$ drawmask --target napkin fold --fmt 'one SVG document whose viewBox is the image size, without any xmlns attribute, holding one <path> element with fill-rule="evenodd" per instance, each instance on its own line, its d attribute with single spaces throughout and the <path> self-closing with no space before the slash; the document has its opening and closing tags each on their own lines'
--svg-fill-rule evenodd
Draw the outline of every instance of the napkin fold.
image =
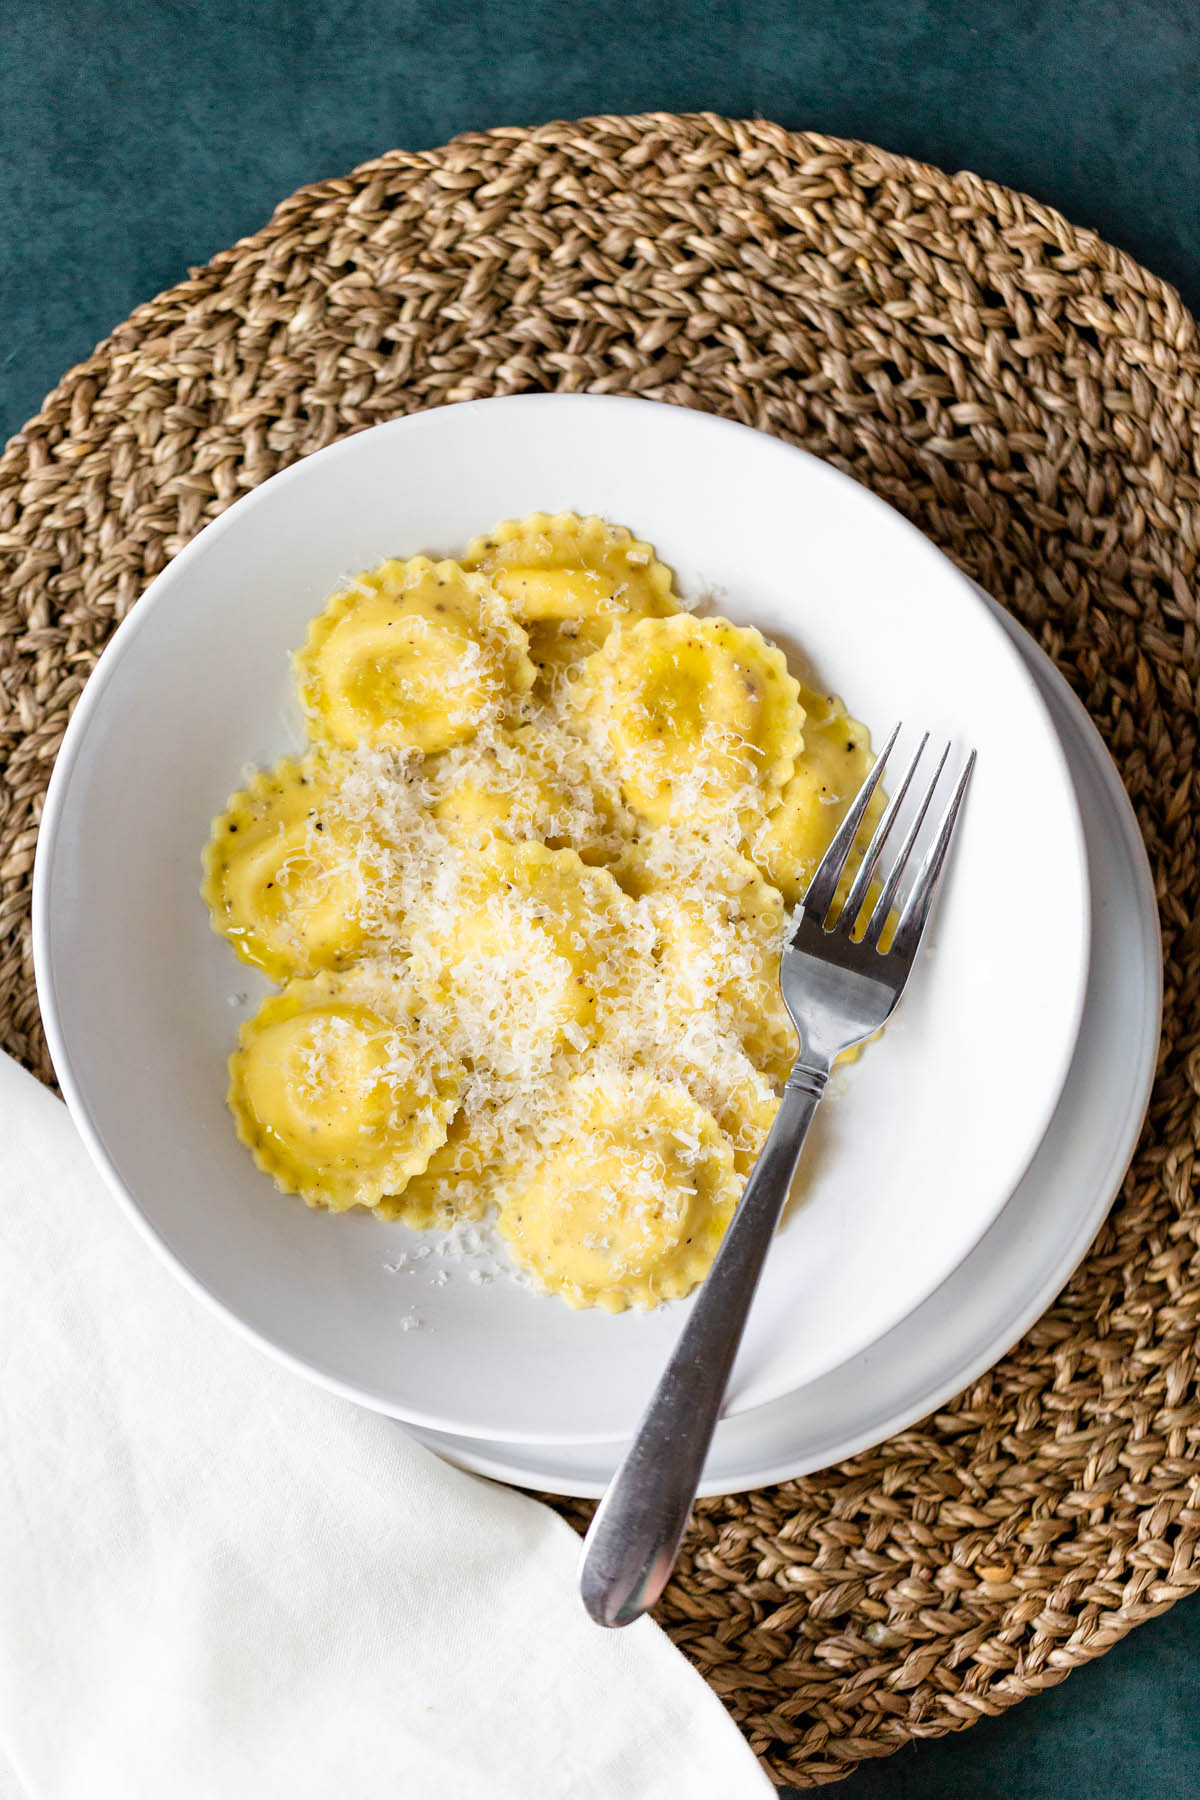
<svg viewBox="0 0 1200 1800">
<path fill-rule="evenodd" d="M 591 1625 L 576 1595 L 577 1537 L 553 1512 L 526 1496 L 452 1469 L 391 1422 L 319 1390 L 259 1353 L 178 1284 L 105 1192 L 61 1103 L 9 1060 L 1 1059 L 0 1088 L 0 1741 L 30 1800 L 439 1800 L 657 1800 L 737 1800 L 774 1791 L 716 1697 L 650 1620 L 613 1634 Z"/>
</svg>

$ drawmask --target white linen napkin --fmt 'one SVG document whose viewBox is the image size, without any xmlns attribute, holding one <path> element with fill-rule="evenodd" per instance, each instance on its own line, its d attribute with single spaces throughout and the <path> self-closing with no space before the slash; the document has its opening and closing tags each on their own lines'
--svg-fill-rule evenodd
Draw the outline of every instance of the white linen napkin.
<svg viewBox="0 0 1200 1800">
<path fill-rule="evenodd" d="M 590 1624 L 576 1595 L 577 1538 L 555 1514 L 532 1499 L 452 1469 L 390 1422 L 316 1389 L 257 1351 L 178 1285 L 104 1190 L 62 1105 L 7 1058 L 0 1065 L 0 1741 L 31 1800 L 447 1800 L 737 1799 L 774 1791 L 716 1697 L 650 1620 L 613 1634 Z"/>
</svg>

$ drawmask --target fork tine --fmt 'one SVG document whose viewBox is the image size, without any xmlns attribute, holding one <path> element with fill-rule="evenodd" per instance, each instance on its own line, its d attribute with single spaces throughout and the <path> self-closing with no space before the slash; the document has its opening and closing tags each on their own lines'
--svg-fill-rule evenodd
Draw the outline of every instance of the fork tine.
<svg viewBox="0 0 1200 1800">
<path fill-rule="evenodd" d="M 962 803 L 976 759 L 976 753 L 971 751 L 940 824 L 937 836 L 923 862 L 915 884 L 904 905 L 889 954 L 897 953 L 910 962 L 918 950 L 929 916 Z"/>
<path fill-rule="evenodd" d="M 853 932 L 867 894 L 874 872 L 929 739 L 929 733 L 925 732 L 868 845 L 840 913 L 835 928 L 848 935 Z"/>
<path fill-rule="evenodd" d="M 877 947 L 891 911 L 904 871 L 931 803 L 949 754 L 948 744 L 941 755 L 917 812 L 876 902 L 861 941 L 868 947 Z"/>
<path fill-rule="evenodd" d="M 822 921 L 829 910 L 867 808 L 901 728 L 898 723 L 878 756 L 807 887 L 801 905 L 803 913 Z"/>
</svg>

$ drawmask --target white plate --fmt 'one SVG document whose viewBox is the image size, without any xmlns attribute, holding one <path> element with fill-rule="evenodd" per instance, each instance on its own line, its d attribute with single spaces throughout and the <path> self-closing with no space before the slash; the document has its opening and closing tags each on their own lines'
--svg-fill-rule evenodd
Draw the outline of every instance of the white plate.
<svg viewBox="0 0 1200 1800">
<path fill-rule="evenodd" d="M 246 762 L 268 763 L 289 746 L 287 651 L 341 577 L 388 554 L 460 548 L 474 531 L 533 508 L 597 510 L 645 532 L 679 572 L 683 589 L 804 648 L 820 676 L 881 734 L 898 715 L 981 755 L 929 950 L 900 1014 L 823 1111 L 804 1190 L 774 1249 L 737 1370 L 732 1406 L 750 1407 L 810 1382 L 875 1341 L 947 1277 L 992 1222 L 1027 1166 L 1057 1103 L 1077 1034 L 1087 962 L 1088 900 L 1079 815 L 1058 740 L 1018 653 L 961 574 L 898 514 L 828 466 L 759 433 L 687 410 L 624 399 L 542 395 L 446 408 L 361 433 L 275 477 L 204 531 L 166 570 L 113 639 L 73 718 L 48 796 L 35 880 L 35 944 L 41 1005 L 59 1078 L 83 1135 L 114 1190 L 187 1280 L 260 1342 L 335 1390 L 413 1422 L 495 1439 L 605 1441 L 628 1431 L 683 1319 L 679 1305 L 648 1316 L 577 1313 L 504 1279 L 485 1286 L 387 1272 L 409 1233 L 362 1216 L 323 1217 L 276 1193 L 235 1140 L 224 1105 L 225 1061 L 237 1022 L 230 991 L 262 992 L 210 929 L 197 895 L 200 845 Z"/>
<path fill-rule="evenodd" d="M 1157 1061 L 1162 995 L 1161 945 L 1152 876 L 1131 806 L 1099 734 L 1065 681 L 1019 627 L 1007 620 L 1050 704 L 1074 772 L 1086 831 L 1094 907 L 1089 988 L 1077 1052 L 1058 1110 L 1023 1182 L 983 1240 L 935 1294 L 873 1348 L 807 1389 L 720 1423 L 700 1492 L 709 1495 L 746 1491 L 817 1470 L 871 1447 L 930 1413 L 992 1366 L 1037 1320 L 1083 1258 L 1117 1193 L 1140 1133 Z M 451 1461 L 480 1474 L 545 1491 L 592 1497 L 602 1493 L 624 1446 L 498 1446 L 421 1431 L 418 1436 Z"/>
</svg>

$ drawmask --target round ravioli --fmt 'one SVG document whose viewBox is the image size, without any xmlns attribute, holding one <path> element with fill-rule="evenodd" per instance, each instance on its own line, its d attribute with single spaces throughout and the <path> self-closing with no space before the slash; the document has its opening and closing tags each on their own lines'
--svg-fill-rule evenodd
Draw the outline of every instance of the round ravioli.
<svg viewBox="0 0 1200 1800">
<path fill-rule="evenodd" d="M 285 759 L 231 798 L 227 810 L 215 822 L 204 855 L 203 893 L 215 929 L 229 940 L 241 958 L 278 980 L 348 964 L 364 953 L 363 901 L 376 874 L 369 832 L 339 816 L 334 800 L 342 767 L 338 758 L 317 750 L 300 760 Z"/>
<path fill-rule="evenodd" d="M 773 1084 L 738 1047 L 724 1046 L 719 1053 L 700 1062 L 678 1061 L 677 1073 L 699 1105 L 712 1114 L 732 1148 L 735 1169 L 742 1182 L 748 1177 L 763 1147 L 781 1102 Z"/>
<path fill-rule="evenodd" d="M 478 1219 L 487 1209 L 498 1172 L 499 1152 L 494 1108 L 461 1108 L 451 1121 L 445 1140 L 432 1154 L 425 1169 L 409 1178 L 401 1194 L 385 1196 L 374 1209 L 380 1217 L 403 1223 L 413 1229 L 446 1228 L 457 1219 Z"/>
<path fill-rule="evenodd" d="M 549 678 L 599 647 L 617 617 L 665 617 L 680 610 L 673 592 L 671 571 L 657 559 L 652 546 L 596 516 L 534 514 L 519 521 L 506 521 L 470 544 L 464 564 L 488 575 L 530 635 L 532 659 Z"/>
<path fill-rule="evenodd" d="M 628 901 L 608 871 L 587 866 L 573 850 L 553 850 L 535 841 L 509 842 L 496 837 L 479 845 L 473 858 L 464 865 L 456 890 L 413 924 L 419 962 L 441 979 L 461 1028 L 474 1035 L 467 1053 L 503 1075 L 531 1075 L 547 1062 L 557 1045 L 582 1050 L 595 1034 L 599 1000 L 616 982 Z"/>
<path fill-rule="evenodd" d="M 874 762 L 867 728 L 848 717 L 839 699 L 801 688 L 801 703 L 805 711 L 803 746 L 778 802 L 750 840 L 753 857 L 791 906 L 798 902 Z M 887 803 L 881 787 L 876 788 L 864 819 L 859 841 L 865 847 Z"/>
<path fill-rule="evenodd" d="M 798 1041 L 780 992 L 780 960 L 785 927 L 783 896 L 766 882 L 746 858 L 727 852 L 706 855 L 696 863 L 681 855 L 668 885 L 650 886 L 645 903 L 654 918 L 660 940 L 659 961 L 668 1016 L 710 1012 L 716 1025 L 742 1044 L 753 1061 L 775 1078 L 785 1077 L 794 1060 Z"/>
<path fill-rule="evenodd" d="M 399 1195 L 446 1139 L 463 1073 L 444 1053 L 437 1031 L 422 1027 L 420 1007 L 397 970 L 364 965 L 347 975 L 323 974 L 294 982 L 266 1000 L 255 1017 L 244 1025 L 229 1064 L 229 1102 L 241 1140 L 281 1191 L 300 1194 L 311 1206 L 340 1211 L 356 1205 L 374 1207 L 384 1195 Z"/>
<path fill-rule="evenodd" d="M 299 692 L 312 737 L 346 746 L 361 744 L 432 753 L 469 739 L 485 721 L 508 714 L 535 681 L 526 637 L 488 581 L 450 561 L 435 563 L 420 555 L 406 561 L 386 561 L 334 595 L 309 628 L 307 640 L 294 659 Z"/>
<path fill-rule="evenodd" d="M 613 1312 L 687 1295 L 707 1273 L 741 1192 L 731 1148 L 713 1118 L 678 1084 L 636 1074 L 583 1076 L 570 1091 L 570 1117 L 561 1137 L 508 1186 L 497 1223 L 515 1261 L 543 1288 L 577 1307 L 597 1307 Z"/>
<path fill-rule="evenodd" d="M 604 793 L 592 774 L 585 746 L 573 735 L 546 722 L 526 725 L 447 755 L 429 770 L 438 794 L 433 813 L 448 831 L 470 840 L 496 833 L 511 840 L 538 839 L 552 848 L 573 848 L 587 861 L 601 861 L 620 849 L 626 815 L 616 796 Z"/>
<path fill-rule="evenodd" d="M 797 683 L 788 672 L 784 656 L 756 631 L 721 620 L 681 616 L 616 625 L 601 648 L 584 663 L 578 696 L 585 717 L 614 762 L 628 804 L 649 823 L 693 826 L 729 822 L 746 831 L 774 805 L 791 775 L 802 740 L 803 715 Z"/>
</svg>

